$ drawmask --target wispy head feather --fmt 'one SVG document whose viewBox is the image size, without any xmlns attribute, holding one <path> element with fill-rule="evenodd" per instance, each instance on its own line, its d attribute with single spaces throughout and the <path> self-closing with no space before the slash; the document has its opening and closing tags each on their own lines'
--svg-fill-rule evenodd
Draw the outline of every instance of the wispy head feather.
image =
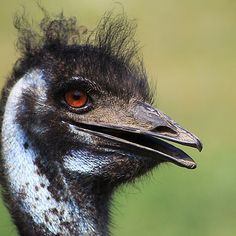
<svg viewBox="0 0 236 236">
<path fill-rule="evenodd" d="M 97 26 L 94 30 L 90 31 L 84 26 L 77 23 L 76 17 L 66 17 L 61 13 L 53 17 L 52 17 L 42 8 L 44 16 L 39 25 L 38 30 L 33 28 L 25 14 L 17 14 L 14 20 L 14 24 L 18 32 L 18 36 L 17 47 L 20 52 L 21 56 L 16 65 L 13 71 L 13 77 L 20 77 L 29 69 L 39 65 L 44 60 L 45 62 L 45 55 L 50 58 L 50 55 L 57 55 L 57 53 L 70 48 L 72 49 L 78 47 L 87 47 L 101 52 L 104 57 L 114 59 L 122 67 L 136 78 L 133 81 L 133 87 L 139 87 L 139 91 L 143 90 L 143 97 L 150 101 L 152 96 L 147 82 L 147 78 L 143 63 L 138 53 L 139 49 L 138 44 L 134 37 L 136 30 L 136 22 L 128 20 L 124 13 L 114 15 L 112 11 L 106 13 L 99 22 Z"/>
</svg>

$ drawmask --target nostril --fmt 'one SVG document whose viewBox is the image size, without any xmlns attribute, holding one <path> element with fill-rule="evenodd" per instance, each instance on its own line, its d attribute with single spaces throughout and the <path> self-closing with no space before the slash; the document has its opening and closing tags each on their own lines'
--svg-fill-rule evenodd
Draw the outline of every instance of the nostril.
<svg viewBox="0 0 236 236">
<path fill-rule="evenodd" d="M 177 135 L 177 132 L 174 130 L 166 126 L 157 126 L 159 127 L 155 127 L 153 130 L 152 128 L 152 132 L 156 132 L 164 134 L 163 133 L 170 135 Z"/>
</svg>

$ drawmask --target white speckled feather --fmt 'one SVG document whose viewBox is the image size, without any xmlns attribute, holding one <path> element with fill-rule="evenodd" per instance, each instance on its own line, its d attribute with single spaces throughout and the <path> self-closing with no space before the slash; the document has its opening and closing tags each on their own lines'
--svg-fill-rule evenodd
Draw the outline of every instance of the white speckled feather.
<svg viewBox="0 0 236 236">
<path fill-rule="evenodd" d="M 46 226 L 50 232 L 54 234 L 61 233 L 68 236 L 69 232 L 61 224 L 60 226 L 60 221 L 69 222 L 73 214 L 77 218 L 79 214 L 79 209 L 77 205 L 74 201 L 66 202 L 58 202 L 53 198 L 47 188 L 50 184 L 45 175 L 38 175 L 38 168 L 34 162 L 38 155 L 37 149 L 33 148 L 21 127 L 16 121 L 17 112 L 22 108 L 20 102 L 19 102 L 25 89 L 33 89 L 35 94 L 43 101 L 46 97 L 44 76 L 42 70 L 34 70 L 23 77 L 15 84 L 11 91 L 6 104 L 2 128 L 2 137 L 4 162 L 5 162 L 7 173 L 9 179 L 11 191 L 16 198 L 19 194 L 24 194 L 25 198 L 21 206 L 23 210 L 31 215 L 36 224 L 42 224 Z M 51 211 L 56 208 L 59 212 L 63 210 L 64 213 L 62 219 Z M 24 146 L 25 142 L 29 144 L 29 148 L 25 149 Z M 84 226 L 84 222 L 78 222 L 82 228 Z M 89 230 L 94 231 L 92 225 L 90 225 L 91 229 Z M 47 221 L 54 222 L 50 225 Z M 34 190 L 38 187 L 38 191 Z M 85 232 L 89 229 L 87 224 L 87 229 Z M 48 221 L 45 219 L 47 217 Z"/>
</svg>

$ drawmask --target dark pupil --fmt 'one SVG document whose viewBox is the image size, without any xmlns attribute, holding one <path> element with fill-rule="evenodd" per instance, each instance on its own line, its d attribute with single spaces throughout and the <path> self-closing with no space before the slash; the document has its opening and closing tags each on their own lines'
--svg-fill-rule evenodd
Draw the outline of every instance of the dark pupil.
<svg viewBox="0 0 236 236">
<path fill-rule="evenodd" d="M 75 90 L 72 95 L 73 99 L 76 100 L 80 100 L 82 95 L 82 94 L 79 90 Z"/>
</svg>

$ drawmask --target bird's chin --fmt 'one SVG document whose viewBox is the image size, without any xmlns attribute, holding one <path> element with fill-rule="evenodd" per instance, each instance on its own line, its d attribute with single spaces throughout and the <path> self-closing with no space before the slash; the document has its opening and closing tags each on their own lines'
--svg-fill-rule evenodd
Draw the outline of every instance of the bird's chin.
<svg viewBox="0 0 236 236">
<path fill-rule="evenodd" d="M 115 186 L 132 181 L 139 177 L 149 173 L 149 172 L 163 162 L 158 159 L 159 158 L 150 158 L 147 156 L 140 154 L 142 155 L 136 155 L 133 153 L 124 153 L 121 155 L 116 155 L 112 157 L 113 161 L 112 165 L 104 168 L 108 169 L 109 170 L 102 173 L 108 173 L 108 178 L 107 178 L 109 182 L 112 182 L 112 185 Z"/>
<path fill-rule="evenodd" d="M 82 180 L 83 179 L 88 183 L 97 182 L 98 180 L 104 184 L 104 186 L 107 184 L 115 187 L 121 184 L 132 180 L 135 178 L 144 174 L 154 167 L 161 163 L 157 158 L 151 158 L 146 156 L 142 154 L 138 154 L 131 151 L 122 145 L 118 147 L 115 143 L 113 146 L 112 142 L 109 142 L 104 146 L 101 141 L 101 147 L 98 149 L 80 149 L 68 152 L 63 158 L 63 167 L 69 178 Z"/>
<path fill-rule="evenodd" d="M 105 165 L 102 165 L 97 173 L 102 179 L 107 180 L 113 184 L 114 186 L 131 181 L 140 176 L 144 175 L 154 168 L 162 164 L 166 163 L 171 162 L 179 166 L 191 169 L 195 168 L 196 166 L 195 162 L 185 153 L 181 150 L 161 140 L 154 140 L 156 146 L 158 146 L 158 151 L 154 149 L 149 148 L 140 146 L 138 148 L 136 143 L 129 145 L 121 143 L 117 146 L 117 145 L 110 147 L 111 149 L 107 146 L 104 150 L 104 154 L 108 150 L 110 150 L 110 155 L 106 158 L 113 160 L 109 163 L 108 161 Z"/>
</svg>

